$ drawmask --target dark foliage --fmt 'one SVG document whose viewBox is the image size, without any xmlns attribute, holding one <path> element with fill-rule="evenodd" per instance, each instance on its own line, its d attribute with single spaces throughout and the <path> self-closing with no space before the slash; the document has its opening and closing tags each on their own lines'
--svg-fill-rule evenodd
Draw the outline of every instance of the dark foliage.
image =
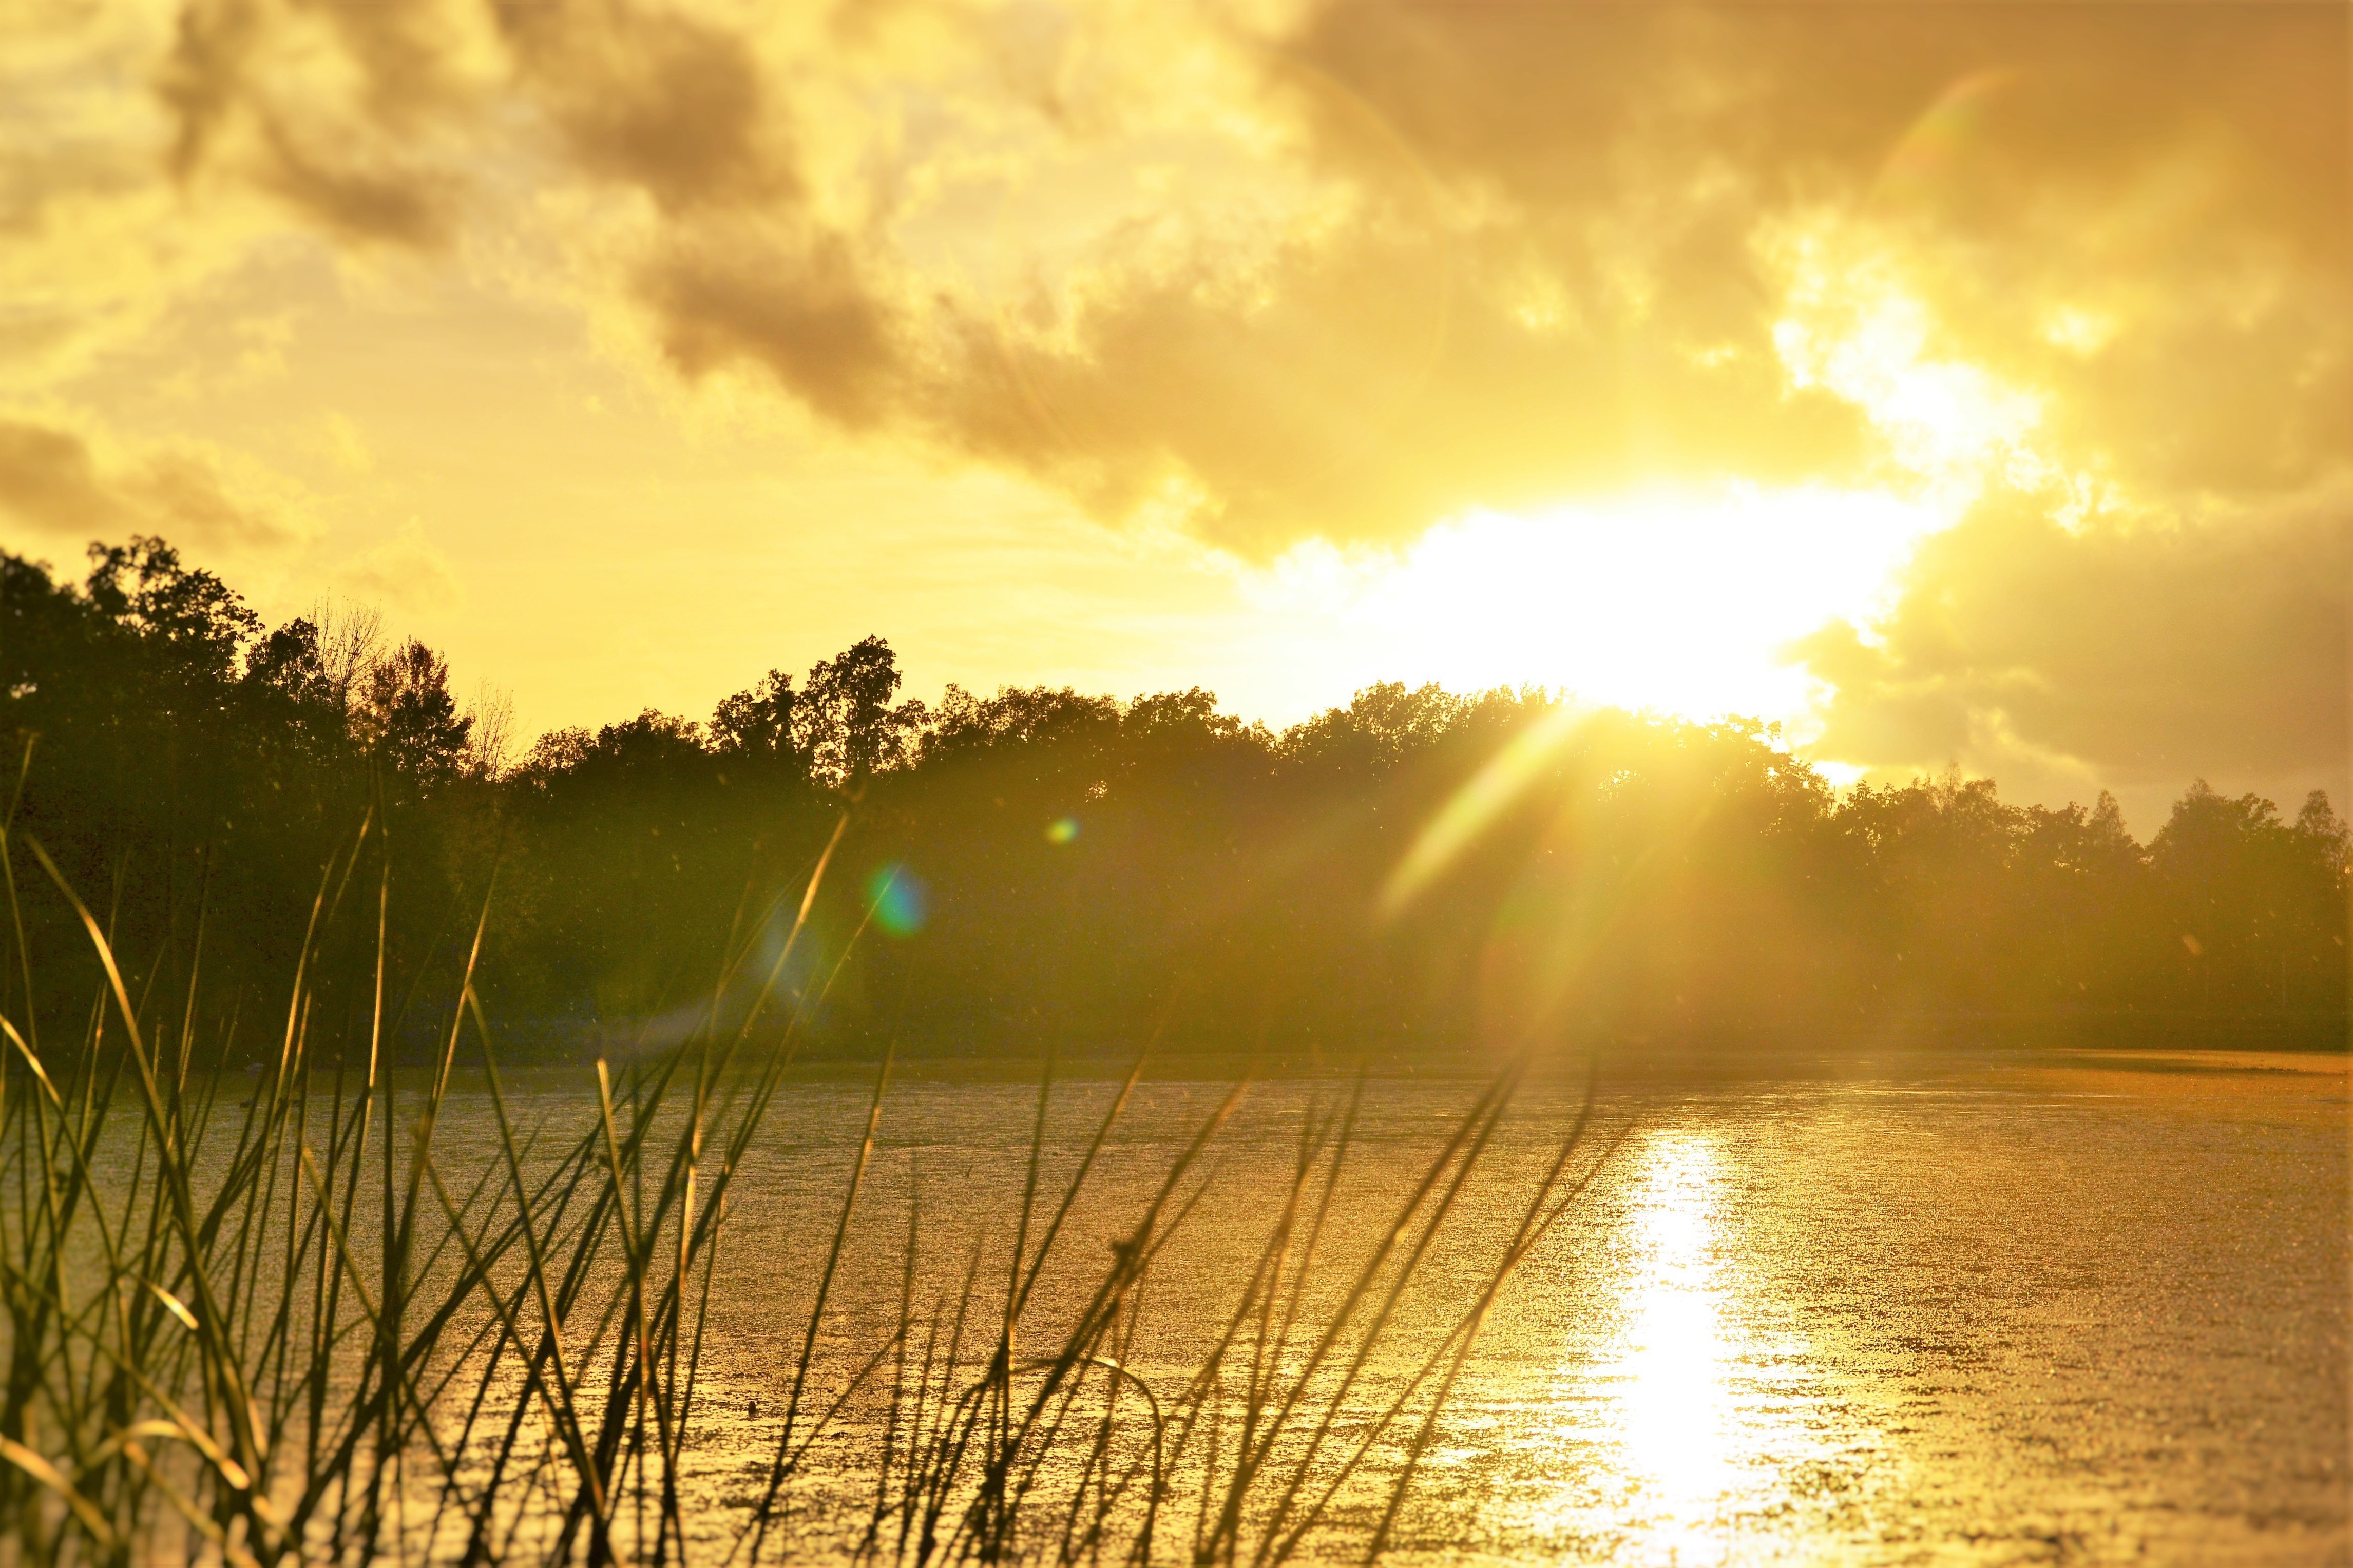
<svg viewBox="0 0 2353 1568">
<path fill-rule="evenodd" d="M 1202 689 L 1118 700 L 1039 688 L 904 701 L 892 650 L 871 637 L 794 680 L 777 669 L 719 704 L 708 725 L 652 711 L 596 730 L 558 730 L 502 767 L 491 717 L 460 712 L 442 658 L 417 641 L 386 647 L 364 615 L 298 619 L 267 633 L 233 592 L 157 539 L 93 549 L 80 585 L 0 555 L 0 754 L 19 773 L 12 822 L 108 903 L 119 949 L 171 994 L 204 962 L 199 919 L 238 938 L 200 992 L 226 1013 L 283 986 L 315 905 L 349 891 L 329 871 L 365 826 L 387 857 L 394 998 L 447 1000 L 488 900 L 479 990 L 520 1040 L 659 1043 L 709 992 L 717 952 L 755 989 L 810 868 L 847 814 L 834 875 L 783 980 L 817 1034 L 850 1047 L 889 1031 L 913 1048 L 987 1052 L 1122 1045 L 1157 1028 L 1178 1045 L 1423 1048 L 1588 1037 L 1630 1044 L 1981 1037 L 1990 1029 L 2114 1041 L 2342 1042 L 2346 992 L 2346 826 L 2317 793 L 2295 813 L 2194 784 L 2145 847 L 2127 834 L 2111 799 L 2056 809 L 2004 804 L 1989 781 L 1952 778 L 1836 794 L 1763 726 L 1574 713 L 1540 690 L 1456 694 L 1386 683 L 1281 734 L 1227 716 Z M 89 995 L 60 985 L 30 1010 L 86 1008 Z M 856 966 L 835 965 L 860 931 L 874 949 Z M 37 942 L 60 912 L 27 909 Z"/>
</svg>

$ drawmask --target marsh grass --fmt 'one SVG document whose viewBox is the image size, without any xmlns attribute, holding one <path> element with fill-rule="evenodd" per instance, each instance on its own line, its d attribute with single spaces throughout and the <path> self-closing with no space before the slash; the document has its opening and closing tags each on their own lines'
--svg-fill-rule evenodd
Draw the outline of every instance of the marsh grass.
<svg viewBox="0 0 2353 1568">
<path fill-rule="evenodd" d="M 812 868 L 775 958 L 754 939 L 774 911 L 747 911 L 698 1026 L 678 1044 L 595 1075 L 595 1113 L 570 1126 L 516 1104 L 474 982 L 484 910 L 428 1072 L 395 1077 L 386 1047 L 385 874 L 359 875 L 366 828 L 324 871 L 271 1059 L 248 1079 L 200 1026 L 194 996 L 133 995 L 100 921 L 36 844 L 0 837 L 23 994 L 33 992 L 17 898 L 22 851 L 76 913 L 104 980 L 77 1038 L 39 1040 L 33 1018 L 0 1019 L 0 1310 L 6 1323 L 0 1443 L 0 1551 L 19 1563 L 758 1563 L 819 1555 L 917 1564 L 977 1562 L 1274 1563 L 1305 1555 L 1374 1558 L 1394 1543 L 1440 1417 L 1507 1278 L 1567 1211 L 1609 1146 L 1581 1116 L 1552 1131 L 1543 1172 L 1514 1194 L 1509 1223 L 1465 1233 L 1459 1214 L 1524 1077 L 1516 1066 L 1487 1081 L 1373 1226 L 1335 1198 L 1359 1165 L 1363 1077 L 1314 1097 L 1276 1181 L 1251 1194 L 1255 1239 L 1230 1277 L 1182 1282 L 1214 1298 L 1202 1348 L 1173 1373 L 1148 1353 L 1147 1310 L 1177 1237 L 1214 1188 L 1223 1134 L 1250 1088 L 1238 1082 L 1179 1130 L 1098 1251 L 1074 1239 L 1144 1071 L 1138 1060 L 1071 1159 L 1047 1156 L 1057 1075 L 1041 1073 L 1010 1235 L 979 1238 L 935 1270 L 912 1174 L 902 1216 L 869 1193 L 893 1068 L 877 1067 L 860 1123 L 841 1128 L 848 1175 L 801 1252 L 816 1262 L 766 1419 L 713 1385 L 714 1293 L 737 1190 L 837 963 L 794 992 L 781 984 L 840 832 Z M 375 938 L 360 1028 L 326 1053 L 315 969 L 329 929 L 355 921 Z M 845 1256 L 859 1244 L 899 1249 L 886 1299 L 844 1312 Z M 448 1137 L 453 1080 L 479 1081 L 491 1136 Z M 1416 1298 L 1440 1247 L 1477 1255 L 1430 1309 Z"/>
</svg>

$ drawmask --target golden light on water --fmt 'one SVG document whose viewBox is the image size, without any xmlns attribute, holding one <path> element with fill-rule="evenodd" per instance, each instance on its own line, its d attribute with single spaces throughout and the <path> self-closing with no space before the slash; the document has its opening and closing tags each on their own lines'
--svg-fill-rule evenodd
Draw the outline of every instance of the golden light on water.
<svg viewBox="0 0 2353 1568">
<path fill-rule="evenodd" d="M 1766 1558 L 1821 1527 L 1825 1514 L 1853 1506 L 1884 1482 L 1885 1441 L 1873 1421 L 1861 1414 L 1758 1267 L 1736 1208 L 1736 1158 L 1709 1129 L 1686 1125 L 1662 1131 L 1629 1152 L 1599 1318 L 1589 1334 L 1577 1330 L 1551 1384 L 1551 1437 L 1539 1441 L 1550 1501 L 1539 1505 L 1532 1527 L 1620 1563 L 1688 1568 Z"/>
<path fill-rule="evenodd" d="M 1642 1560 L 1703 1565 L 1723 1561 L 1728 1547 L 1720 1506 L 1738 1479 L 1731 1458 L 1732 1426 L 1736 1417 L 1732 1380 L 1736 1355 L 1715 1258 L 1720 1173 L 1716 1150 L 1704 1134 L 1686 1133 L 1661 1140 L 1649 1150 L 1628 1223 L 1637 1261 L 1623 1299 L 1629 1322 L 1621 1357 L 1613 1369 L 1622 1435 L 1619 1463 L 1632 1516 L 1641 1521 Z"/>
</svg>

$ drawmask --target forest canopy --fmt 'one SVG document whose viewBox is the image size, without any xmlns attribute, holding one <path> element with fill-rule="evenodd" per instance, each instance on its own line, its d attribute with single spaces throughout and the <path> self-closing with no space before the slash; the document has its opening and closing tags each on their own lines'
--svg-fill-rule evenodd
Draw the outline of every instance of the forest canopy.
<svg viewBox="0 0 2353 1568">
<path fill-rule="evenodd" d="M 2103 1043 L 2344 1044 L 2348 828 L 2319 792 L 2291 808 L 2191 783 L 2146 844 L 2129 835 L 2112 798 L 2056 807 L 2006 803 L 1992 780 L 1951 776 L 1836 792 L 1767 726 L 1588 710 L 1537 688 L 1463 693 L 1383 683 L 1285 731 L 1240 721 L 1201 689 L 1120 699 L 1038 687 L 910 700 L 890 644 L 871 636 L 797 677 L 770 668 L 701 720 L 659 712 L 546 733 L 512 760 L 501 710 L 459 704 L 440 653 L 348 609 L 265 626 L 233 589 L 157 538 L 93 547 L 81 580 L 0 553 L 0 749 L 12 775 L 7 839 L 31 962 L 0 981 L 0 1011 L 42 1017 L 88 1007 L 90 947 L 19 847 L 36 842 L 108 924 L 135 983 L 227 1016 L 265 1016 L 306 949 L 384 942 L 396 1044 L 451 998 L 469 963 L 487 1016 L 517 1048 L 558 1053 L 670 1039 L 699 1006 L 744 1009 L 767 977 L 823 1046 L 981 1055 L 1186 1046 L 1397 1052 L 1597 1041 L 1624 1047 L 2025 1037 Z M 828 874 L 801 941 L 783 951 L 809 870 L 832 842 Z M 346 901 L 380 900 L 380 919 L 333 921 Z"/>
</svg>

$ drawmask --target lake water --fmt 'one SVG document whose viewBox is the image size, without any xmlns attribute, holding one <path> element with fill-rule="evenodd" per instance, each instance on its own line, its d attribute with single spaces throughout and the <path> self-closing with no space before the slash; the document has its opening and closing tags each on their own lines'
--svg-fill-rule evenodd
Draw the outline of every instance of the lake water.
<svg viewBox="0 0 2353 1568">
<path fill-rule="evenodd" d="M 1885 1070 L 1857 1063 L 1783 1081 L 1609 1089 L 1587 1147 L 1619 1139 L 1586 1191 L 1513 1277 L 1439 1417 L 1392 1543 L 1398 1557 L 1641 1563 L 2348 1563 L 2348 1142 L 2344 1058 L 2034 1057 Z M 865 1106 L 858 1085 L 789 1088 L 739 1178 L 716 1279 L 702 1398 L 713 1416 L 691 1448 L 699 1512 L 715 1542 L 764 1469 Z M 1002 1311 L 1003 1251 L 1018 1225 L 1037 1091 L 1018 1083 L 907 1081 L 893 1086 L 818 1356 L 835 1378 L 881 1342 L 899 1308 L 911 1198 L 916 1212 L 916 1317 L 956 1295 L 977 1246 L 981 1300 Z M 1197 1204 L 1151 1275 L 1123 1360 L 1172 1399 L 1217 1339 L 1290 1185 L 1302 1123 L 1343 1103 L 1347 1082 L 1257 1085 L 1214 1142 Z M 1476 1289 L 1579 1098 L 1557 1084 L 1524 1089 L 1350 1398 L 1351 1421 L 1389 1397 Z M 1021 1325 L 1021 1343 L 1050 1344 L 1223 1085 L 1145 1084 L 1110 1142 Z M 1366 1086 L 1311 1297 L 1329 1301 L 1478 1089 L 1476 1084 L 1385 1079 Z M 887 1409 L 871 1399 L 849 1405 L 798 1485 L 794 1538 L 803 1556 L 854 1546 Z M 1050 1105 L 1040 1185 L 1050 1196 L 1074 1163 L 1113 1086 L 1073 1082 Z M 1354 1492 L 1303 1546 L 1310 1556 L 1361 1555 L 1372 1514 Z M 552 1083 L 530 1101 L 558 1123 L 594 1103 Z M 1199 1521 L 1190 1510 L 1162 1536 L 1160 1556 L 1183 1558 Z M 1375 1445 L 1376 1464 L 1401 1457 L 1396 1436 Z M 459 1102 L 445 1137 L 462 1139 L 469 1111 Z"/>
</svg>

